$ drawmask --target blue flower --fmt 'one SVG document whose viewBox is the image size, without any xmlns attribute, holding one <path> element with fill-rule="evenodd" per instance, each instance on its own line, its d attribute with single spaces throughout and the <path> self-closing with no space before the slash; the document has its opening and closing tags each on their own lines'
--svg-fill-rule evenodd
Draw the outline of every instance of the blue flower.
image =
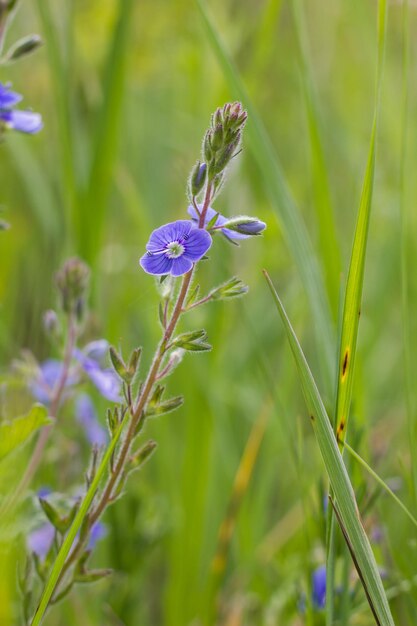
<svg viewBox="0 0 417 626">
<path fill-rule="evenodd" d="M 89 347 L 93 345 L 96 346 L 98 342 L 93 342 L 93 344 L 88 344 L 83 351 L 78 349 L 74 350 L 74 357 L 77 359 L 84 371 L 104 398 L 113 402 L 119 402 L 121 399 L 120 390 L 121 392 L 121 382 L 112 368 L 106 368 L 95 358 L 89 357 Z"/>
<path fill-rule="evenodd" d="M 98 420 L 94 405 L 88 394 L 83 393 L 78 396 L 76 400 L 76 415 L 77 419 L 84 429 L 88 440 L 92 445 L 103 446 L 107 443 L 107 432 L 100 424 Z"/>
<path fill-rule="evenodd" d="M 55 529 L 51 522 L 47 521 L 28 535 L 27 540 L 27 545 L 29 550 L 34 553 L 43 561 L 46 557 L 53 543 L 55 535 Z M 88 549 L 91 550 L 95 547 L 96 543 L 107 535 L 107 530 L 105 525 L 98 521 L 93 526 L 91 529 L 88 545 Z"/>
<path fill-rule="evenodd" d="M 312 575 L 312 600 L 314 607 L 318 609 L 322 609 L 325 607 L 326 597 L 326 567 L 323 565 L 315 569 Z"/>
<path fill-rule="evenodd" d="M 140 264 L 147 274 L 162 275 L 170 274 L 175 277 L 182 275 L 190 271 L 194 263 L 200 260 L 211 246 L 212 242 L 210 234 L 203 229 L 196 229 L 190 220 L 180 220 L 167 224 L 153 231 L 146 246 L 147 252 L 140 260 Z"/>
<path fill-rule="evenodd" d="M 52 524 L 48 521 L 38 528 L 33 531 L 28 535 L 27 542 L 29 550 L 37 555 L 42 560 L 44 560 L 52 545 L 55 534 L 55 530 Z"/>
<path fill-rule="evenodd" d="M 266 227 L 265 223 L 259 220 L 242 224 L 239 225 L 239 232 L 228 228 L 221 228 L 223 224 L 227 223 L 229 219 L 217 212 L 212 207 L 208 207 L 205 217 L 205 227 L 215 218 L 216 214 L 217 218 L 212 225 L 215 229 L 220 229 L 223 235 L 232 240 L 246 239 L 254 235 L 260 234 Z M 194 206 L 190 204 L 187 210 L 195 223 L 199 222 L 199 216 Z M 202 210 L 202 205 L 198 205 L 199 209 Z"/>
<path fill-rule="evenodd" d="M 31 391 L 36 400 L 46 405 L 50 403 L 52 394 L 61 377 L 63 368 L 63 363 L 55 359 L 48 359 L 41 364 L 37 377 L 31 381 L 30 386 Z M 75 372 L 71 371 L 68 376 L 66 382 L 66 387 L 71 387 L 79 382 L 79 378 Z"/>
<path fill-rule="evenodd" d="M 79 383 L 82 371 L 88 376 L 103 397 L 113 402 L 120 402 L 121 383 L 116 374 L 111 368 L 105 367 L 104 358 L 108 352 L 108 342 L 104 340 L 97 340 L 86 345 L 83 350 L 75 349 L 72 353 L 76 363 L 71 365 L 65 384 L 66 389 L 73 387 Z M 38 401 L 46 405 L 50 404 L 52 395 L 62 375 L 63 364 L 60 360 L 48 359 L 41 364 L 37 377 L 30 384 L 31 392 Z"/>
<path fill-rule="evenodd" d="M 0 122 L 7 127 L 24 133 L 33 134 L 41 130 L 43 126 L 40 114 L 29 111 L 16 110 L 14 107 L 22 100 L 22 96 L 15 92 L 11 91 L 9 85 L 4 85 L 0 82 Z"/>
</svg>

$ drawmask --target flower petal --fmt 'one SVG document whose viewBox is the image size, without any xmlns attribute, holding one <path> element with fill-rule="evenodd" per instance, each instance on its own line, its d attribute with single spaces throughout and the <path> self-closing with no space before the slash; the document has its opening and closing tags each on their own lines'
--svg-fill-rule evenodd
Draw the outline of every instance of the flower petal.
<svg viewBox="0 0 417 626">
<path fill-rule="evenodd" d="M 145 254 L 140 260 L 140 264 L 144 271 L 149 274 L 158 275 L 162 275 L 169 274 L 172 266 L 172 259 L 169 259 L 165 254 L 153 255 Z"/>
<path fill-rule="evenodd" d="M 22 100 L 22 96 L 19 94 L 10 90 L 9 84 L 5 85 L 0 82 L 0 109 L 7 109 L 11 108 L 17 104 Z"/>
<path fill-rule="evenodd" d="M 11 111 L 4 111 L 0 113 L 0 118 L 6 123 L 9 128 L 29 134 L 34 134 L 40 131 L 43 126 L 42 119 L 40 114 L 28 111 L 13 110 Z"/>
<path fill-rule="evenodd" d="M 192 228 L 192 224 L 190 220 L 178 220 L 178 221 L 166 224 L 153 231 L 147 244 L 146 249 L 151 252 L 155 252 L 163 250 L 167 244 L 181 240 L 186 237 Z"/>
<path fill-rule="evenodd" d="M 92 445 L 103 446 L 107 443 L 107 432 L 100 424 L 98 420 L 94 405 L 88 394 L 83 393 L 79 395 L 76 401 L 76 413 L 77 419 L 84 429 L 88 440 Z"/>
<path fill-rule="evenodd" d="M 185 247 L 184 257 L 189 259 L 194 262 L 200 260 L 205 254 L 212 244 L 212 239 L 210 235 L 206 230 L 202 229 L 193 229 L 190 233 L 187 240 L 184 245 Z"/>
<path fill-rule="evenodd" d="M 184 254 L 180 257 L 172 259 L 172 263 L 171 274 L 175 277 L 180 276 L 190 271 L 193 265 L 193 261 Z"/>
</svg>

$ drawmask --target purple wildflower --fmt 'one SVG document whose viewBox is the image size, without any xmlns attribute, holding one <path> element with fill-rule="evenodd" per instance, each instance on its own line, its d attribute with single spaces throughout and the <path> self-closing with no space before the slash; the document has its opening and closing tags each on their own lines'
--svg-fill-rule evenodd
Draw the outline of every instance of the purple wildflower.
<svg viewBox="0 0 417 626">
<path fill-rule="evenodd" d="M 55 535 L 55 527 L 48 521 L 36 529 L 29 534 L 27 540 L 28 549 L 39 557 L 43 561 L 46 557 L 53 543 Z M 88 549 L 91 550 L 95 547 L 96 543 L 107 535 L 107 530 L 104 524 L 100 522 L 96 522 L 91 529 L 88 545 Z"/>
<path fill-rule="evenodd" d="M 4 85 L 0 82 L 0 122 L 7 127 L 24 133 L 33 134 L 41 130 L 43 126 L 40 114 L 28 111 L 17 110 L 13 108 L 23 99 L 21 95 L 11 90 L 9 85 Z"/>
<path fill-rule="evenodd" d="M 323 565 L 315 569 L 312 575 L 312 597 L 313 605 L 318 609 L 322 609 L 325 607 L 326 597 L 326 567 Z"/>
<path fill-rule="evenodd" d="M 84 393 L 79 395 L 76 401 L 76 415 L 78 420 L 85 430 L 88 441 L 93 445 L 99 446 L 104 446 L 107 441 L 107 432 L 100 424 L 98 420 L 94 405 L 91 399 L 87 394 Z"/>
<path fill-rule="evenodd" d="M 62 375 L 63 366 L 63 362 L 53 359 L 48 359 L 41 364 L 37 378 L 31 382 L 30 387 L 32 394 L 41 404 L 49 405 L 53 391 Z M 78 382 L 78 376 L 72 371 L 67 378 L 65 387 L 70 387 Z"/>
<path fill-rule="evenodd" d="M 121 383 L 116 374 L 112 369 L 103 367 L 96 359 L 86 355 L 83 351 L 76 349 L 74 352 L 74 356 L 78 361 L 85 372 L 103 397 L 113 402 L 119 402 L 121 399 L 120 393 L 121 387 Z"/>
<path fill-rule="evenodd" d="M 211 246 L 212 242 L 210 234 L 203 229 L 195 229 L 191 220 L 180 220 L 167 224 L 153 231 L 146 246 L 147 252 L 139 261 L 145 272 L 155 275 L 163 275 L 170 274 L 175 277 L 182 275 L 190 271 L 194 263 L 200 260 Z"/>
<path fill-rule="evenodd" d="M 34 553 L 42 560 L 44 560 L 52 545 L 54 538 L 55 530 L 52 524 L 48 521 L 30 533 L 27 540 L 29 550 Z"/>
<path fill-rule="evenodd" d="M 266 224 L 259 220 L 252 222 L 244 223 L 239 225 L 239 232 L 236 231 L 229 228 L 221 228 L 223 224 L 227 223 L 229 219 L 217 212 L 212 207 L 208 207 L 205 218 L 205 227 L 217 216 L 217 218 L 212 226 L 216 229 L 218 229 L 229 239 L 246 239 L 261 232 L 266 228 Z M 199 217 L 198 213 L 193 205 L 189 205 L 188 210 L 189 215 L 190 215 L 195 223 L 198 223 Z M 199 209 L 202 210 L 202 205 L 199 205 Z"/>
</svg>

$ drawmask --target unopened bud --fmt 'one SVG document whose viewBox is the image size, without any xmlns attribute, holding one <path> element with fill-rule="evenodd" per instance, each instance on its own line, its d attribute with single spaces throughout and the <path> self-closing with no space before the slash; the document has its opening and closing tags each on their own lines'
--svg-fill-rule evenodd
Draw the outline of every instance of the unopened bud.
<svg viewBox="0 0 417 626">
<path fill-rule="evenodd" d="M 56 283 L 61 296 L 61 303 L 63 310 L 67 313 L 76 313 L 78 317 L 82 316 L 85 305 L 85 299 L 89 283 L 90 271 L 88 267 L 83 261 L 78 258 L 71 258 L 65 262 L 63 266 L 56 276 Z"/>
<path fill-rule="evenodd" d="M 23 38 L 17 41 L 6 53 L 5 57 L 7 62 L 13 62 L 33 52 L 37 49 L 43 44 L 42 40 L 39 35 L 34 34 Z"/>
<path fill-rule="evenodd" d="M 201 163 L 198 161 L 193 170 L 191 174 L 191 192 L 193 197 L 199 194 L 203 188 L 206 180 L 207 171 L 207 167 L 206 163 Z"/>
<path fill-rule="evenodd" d="M 57 314 L 54 310 L 50 309 L 45 312 L 43 316 L 43 325 L 45 330 L 48 335 L 56 335 L 59 330 L 59 320 Z"/>
</svg>

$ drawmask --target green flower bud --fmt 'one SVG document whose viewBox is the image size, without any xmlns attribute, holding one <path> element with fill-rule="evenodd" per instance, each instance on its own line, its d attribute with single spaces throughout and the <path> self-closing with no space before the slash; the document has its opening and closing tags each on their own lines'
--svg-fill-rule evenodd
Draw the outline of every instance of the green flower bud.
<svg viewBox="0 0 417 626">
<path fill-rule="evenodd" d="M 56 282 L 61 298 L 61 305 L 63 309 L 67 314 L 74 313 L 80 318 L 83 313 L 85 305 L 85 300 L 88 288 L 90 275 L 90 271 L 87 265 L 81 260 L 77 258 L 71 258 L 65 262 L 63 266 L 56 276 Z"/>
<path fill-rule="evenodd" d="M 191 193 L 192 197 L 197 196 L 203 188 L 206 180 L 207 171 L 207 167 L 206 163 L 202 163 L 201 164 L 199 160 L 192 171 L 190 183 L 191 189 Z"/>
<path fill-rule="evenodd" d="M 37 49 L 43 44 L 42 40 L 39 35 L 34 34 L 23 38 L 17 41 L 7 52 L 5 56 L 7 62 L 13 62 L 33 52 Z"/>
</svg>

